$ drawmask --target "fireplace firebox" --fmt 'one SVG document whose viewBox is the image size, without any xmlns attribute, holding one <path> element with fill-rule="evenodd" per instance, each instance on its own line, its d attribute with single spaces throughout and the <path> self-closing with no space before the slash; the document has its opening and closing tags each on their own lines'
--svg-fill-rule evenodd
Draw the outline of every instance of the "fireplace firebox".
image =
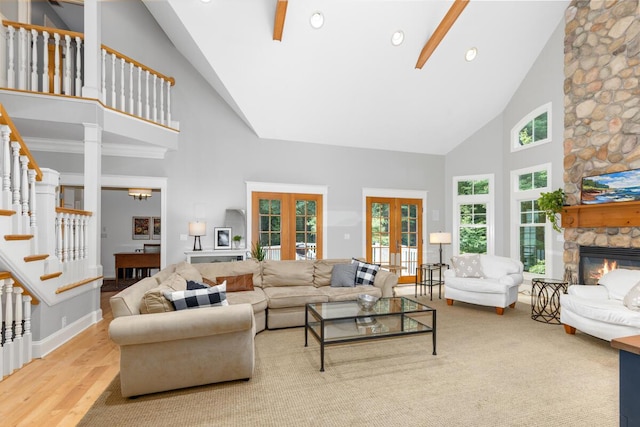
<svg viewBox="0 0 640 427">
<path fill-rule="evenodd" d="M 580 246 L 579 251 L 580 258 L 578 274 L 578 283 L 588 285 L 596 285 L 601 276 L 610 271 L 618 268 L 633 269 L 640 269 L 640 249 L 632 248 L 616 248 L 606 247 Z"/>
</svg>

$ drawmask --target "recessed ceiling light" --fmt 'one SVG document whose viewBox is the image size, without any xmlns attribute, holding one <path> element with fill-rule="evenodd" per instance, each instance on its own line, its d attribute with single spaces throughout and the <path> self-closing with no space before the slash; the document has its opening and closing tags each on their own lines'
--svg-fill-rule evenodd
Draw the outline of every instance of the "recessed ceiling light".
<svg viewBox="0 0 640 427">
<path fill-rule="evenodd" d="M 468 49 L 465 54 L 465 60 L 469 62 L 474 60 L 476 58 L 477 54 L 477 48 L 473 47 L 469 49 Z"/>
<path fill-rule="evenodd" d="M 212 0 L 202 0 L 200 1 L 204 3 L 208 3 Z"/>
<path fill-rule="evenodd" d="M 324 22 L 324 18 L 322 13 L 320 12 L 314 12 L 310 18 L 310 24 L 314 29 L 318 29 L 322 27 Z"/>
<path fill-rule="evenodd" d="M 391 41 L 392 45 L 394 46 L 398 46 L 403 43 L 404 38 L 404 34 L 403 31 L 398 30 L 392 34 Z"/>
</svg>

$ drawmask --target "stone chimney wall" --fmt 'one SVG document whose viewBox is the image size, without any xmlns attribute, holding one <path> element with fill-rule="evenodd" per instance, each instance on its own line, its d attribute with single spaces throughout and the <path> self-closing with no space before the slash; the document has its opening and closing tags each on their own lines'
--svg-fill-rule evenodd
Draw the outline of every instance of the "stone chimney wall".
<svg viewBox="0 0 640 427">
<path fill-rule="evenodd" d="M 640 9 L 638 0 L 572 0 L 565 14 L 565 56 L 564 61 L 565 79 L 564 188 L 567 205 L 579 204 L 582 177 L 640 168 Z M 640 228 L 636 227 L 620 228 L 568 228 L 564 230 L 564 267 L 577 272 L 579 259 L 578 246 L 627 247 L 640 248 Z"/>
</svg>

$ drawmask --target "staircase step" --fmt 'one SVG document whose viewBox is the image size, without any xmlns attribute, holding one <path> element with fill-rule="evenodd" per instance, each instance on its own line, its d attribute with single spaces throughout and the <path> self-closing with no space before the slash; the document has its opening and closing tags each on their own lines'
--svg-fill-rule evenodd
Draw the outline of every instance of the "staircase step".
<svg viewBox="0 0 640 427">
<path fill-rule="evenodd" d="M 35 255 L 25 256 L 24 259 L 25 262 L 31 262 L 36 261 L 43 260 L 49 257 L 49 254 L 39 254 Z"/>
<path fill-rule="evenodd" d="M 62 271 L 58 271 L 60 272 L 56 272 L 40 276 L 40 279 L 43 281 L 51 279 L 58 277 L 62 274 Z"/>
<path fill-rule="evenodd" d="M 0 216 L 11 216 L 17 213 L 13 210 L 8 210 L 0 209 Z"/>
<path fill-rule="evenodd" d="M 6 235 L 4 236 L 5 240 L 9 241 L 13 241 L 28 240 L 32 239 L 34 236 L 30 234 L 19 234 L 15 235 Z"/>
</svg>

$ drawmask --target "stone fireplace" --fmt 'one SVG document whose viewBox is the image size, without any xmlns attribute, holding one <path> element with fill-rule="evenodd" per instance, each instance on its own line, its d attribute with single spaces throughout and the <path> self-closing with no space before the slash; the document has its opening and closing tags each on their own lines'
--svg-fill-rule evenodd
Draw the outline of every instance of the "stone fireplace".
<svg viewBox="0 0 640 427">
<path fill-rule="evenodd" d="M 565 76 L 564 189 L 568 206 L 580 204 L 581 181 L 583 177 L 640 168 L 640 147 L 638 139 L 640 132 L 640 21 L 636 18 L 640 13 L 639 0 L 614 1 L 595 1 L 573 0 L 567 9 L 565 19 Z M 564 233 L 565 240 L 563 257 L 565 269 L 577 275 L 580 267 L 580 246 L 608 248 L 640 248 L 640 228 L 636 226 L 624 227 L 603 226 L 592 228 L 565 228 Z"/>
</svg>

